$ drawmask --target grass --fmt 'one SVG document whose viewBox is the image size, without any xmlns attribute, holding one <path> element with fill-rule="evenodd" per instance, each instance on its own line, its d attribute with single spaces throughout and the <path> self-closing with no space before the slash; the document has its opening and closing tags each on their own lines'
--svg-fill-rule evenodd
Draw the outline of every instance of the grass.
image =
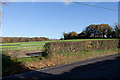
<svg viewBox="0 0 120 80">
<path fill-rule="evenodd" d="M 25 42 L 11 43 L 4 43 L 0 44 L 0 46 L 3 46 L 1 47 L 0 48 L 0 49 L 4 51 L 5 50 L 43 50 L 44 48 L 45 43 L 52 42 L 56 42 L 69 41 L 82 41 L 95 40 L 118 40 L 116 39 L 73 39 L 69 40 L 61 40 L 47 41 L 43 41 L 29 42 Z"/>
<path fill-rule="evenodd" d="M 3 59 L 2 62 L 2 76 L 6 76 L 15 74 L 29 71 L 31 70 L 23 64 L 23 63 L 16 60 L 10 59 L 12 58 L 6 58 L 8 59 Z M 6 55 L 6 57 L 7 57 L 7 56 Z"/>
<path fill-rule="evenodd" d="M 17 73 L 25 72 L 27 71 L 45 68 L 52 66 L 56 66 L 66 64 L 72 63 L 74 62 L 86 60 L 98 57 L 100 57 L 104 56 L 118 53 L 118 49 L 110 49 L 106 50 L 99 50 L 93 51 L 79 52 L 73 53 L 71 54 L 67 53 L 63 55 L 64 54 L 55 54 L 51 55 L 51 57 L 50 58 L 46 58 L 41 56 L 35 57 L 20 58 L 16 58 L 4 59 L 2 60 L 3 64 L 2 63 L 3 71 L 3 76 L 16 74 Z M 14 70 L 14 72 L 13 72 L 10 70 Z M 17 68 L 22 67 L 19 69 Z"/>
</svg>

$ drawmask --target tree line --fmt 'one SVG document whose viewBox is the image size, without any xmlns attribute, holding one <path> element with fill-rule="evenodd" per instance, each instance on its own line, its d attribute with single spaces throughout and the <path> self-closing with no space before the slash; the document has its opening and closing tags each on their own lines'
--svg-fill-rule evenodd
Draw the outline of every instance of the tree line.
<svg viewBox="0 0 120 80">
<path fill-rule="evenodd" d="M 92 39 L 99 38 L 120 38 L 120 29 L 117 24 L 114 29 L 109 25 L 107 24 L 99 24 L 97 25 L 90 25 L 85 28 L 86 29 L 81 32 L 82 33 L 77 33 L 74 31 L 67 33 L 63 33 L 64 38 L 61 38 L 62 40 L 65 39 L 65 40 L 68 39 L 90 39 L 94 38 Z M 42 41 L 53 40 L 45 37 L 34 37 L 30 38 L 26 37 L 1 37 L 2 43 L 8 43 L 23 42 L 27 42 L 38 41 Z"/>
<path fill-rule="evenodd" d="M 27 42 L 40 41 L 45 41 L 49 40 L 49 38 L 43 37 L 34 37 L 30 38 L 26 37 L 1 37 L 2 39 L 2 43 L 9 43 L 22 42 Z"/>
<path fill-rule="evenodd" d="M 60 38 L 62 39 L 66 39 L 64 40 L 69 39 L 90 39 L 94 38 L 92 39 L 97 38 L 120 38 L 120 29 L 117 24 L 114 29 L 109 25 L 107 24 L 99 24 L 97 25 L 90 25 L 85 28 L 85 30 L 84 30 L 80 33 L 79 34 L 74 31 L 67 33 L 63 33 L 64 38 Z"/>
</svg>

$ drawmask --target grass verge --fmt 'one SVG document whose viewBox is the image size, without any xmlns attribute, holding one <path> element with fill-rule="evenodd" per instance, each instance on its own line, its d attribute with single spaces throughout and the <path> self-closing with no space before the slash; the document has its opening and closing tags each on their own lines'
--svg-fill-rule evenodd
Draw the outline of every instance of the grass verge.
<svg viewBox="0 0 120 80">
<path fill-rule="evenodd" d="M 69 54 L 71 53 L 59 54 L 54 54 L 50 56 L 52 57 L 47 58 L 40 56 L 36 57 L 22 58 L 15 58 L 3 59 L 2 62 L 2 70 L 3 76 L 6 76 L 15 74 L 28 71 L 39 69 L 46 68 L 52 66 L 56 66 L 66 64 L 73 63 L 73 62 L 86 60 L 99 57 L 110 55 L 118 53 L 118 49 L 117 48 L 115 49 L 101 50 L 91 51 L 79 52 L 73 53 Z"/>
</svg>

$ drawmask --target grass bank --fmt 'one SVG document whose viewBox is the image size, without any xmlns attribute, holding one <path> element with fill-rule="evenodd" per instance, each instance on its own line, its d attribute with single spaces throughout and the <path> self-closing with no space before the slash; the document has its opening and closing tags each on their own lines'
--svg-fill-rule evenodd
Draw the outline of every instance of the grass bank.
<svg viewBox="0 0 120 80">
<path fill-rule="evenodd" d="M 55 54 L 51 55 L 51 57 L 50 58 L 46 58 L 41 56 L 36 57 L 20 58 L 15 58 L 3 59 L 2 62 L 2 67 L 3 69 L 2 68 L 3 73 L 2 71 L 3 76 L 6 76 L 15 74 L 24 72 L 38 69 L 47 68 L 52 66 L 56 66 L 65 64 L 74 63 L 74 62 L 86 60 L 98 57 L 106 56 L 109 55 L 116 54 L 118 53 L 118 49 L 116 47 L 116 49 L 100 50 L 93 51 L 79 52 L 68 54 L 70 53 L 66 54 Z"/>
</svg>

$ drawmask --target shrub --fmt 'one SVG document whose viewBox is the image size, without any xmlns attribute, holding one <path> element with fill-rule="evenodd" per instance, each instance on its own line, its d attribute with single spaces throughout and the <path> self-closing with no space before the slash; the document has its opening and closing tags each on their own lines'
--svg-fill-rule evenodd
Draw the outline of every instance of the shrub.
<svg viewBox="0 0 120 80">
<path fill-rule="evenodd" d="M 68 53 L 81 52 L 92 50 L 104 50 L 118 48 L 118 46 L 119 40 L 95 40 L 93 41 L 76 41 L 62 42 L 52 42 L 46 43 L 44 47 L 45 47 L 45 52 L 48 56 L 54 53 L 59 54 L 64 54 Z"/>
</svg>

